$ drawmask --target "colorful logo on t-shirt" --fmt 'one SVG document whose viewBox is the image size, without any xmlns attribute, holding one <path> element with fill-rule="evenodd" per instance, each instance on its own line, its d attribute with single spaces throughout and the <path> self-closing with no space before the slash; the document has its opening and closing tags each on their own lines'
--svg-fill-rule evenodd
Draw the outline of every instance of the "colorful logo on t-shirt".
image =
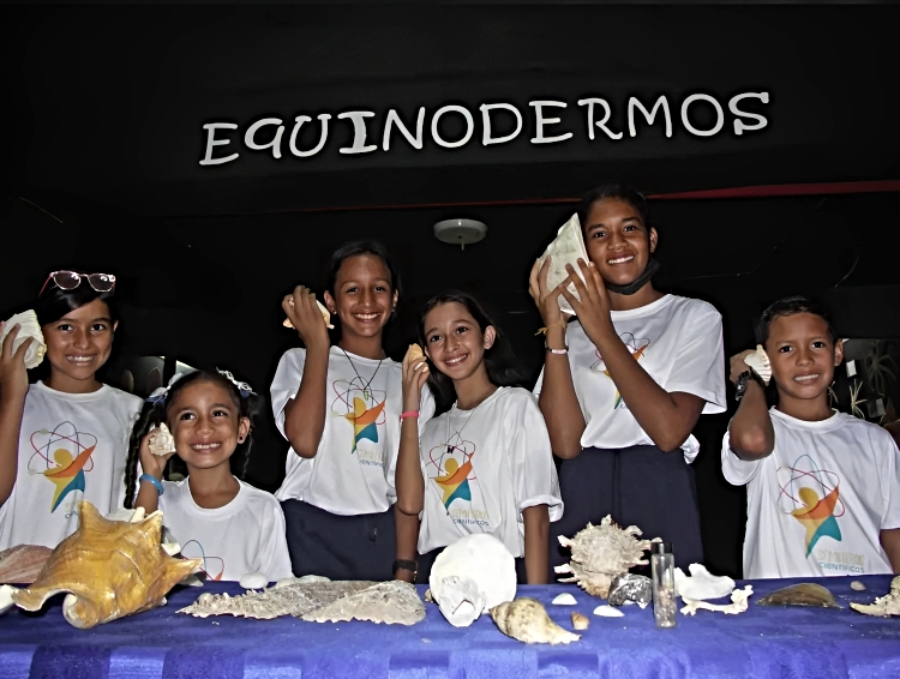
<svg viewBox="0 0 900 679">
<path fill-rule="evenodd" d="M 636 361 L 640 360 L 651 341 L 645 338 L 635 338 L 632 333 L 627 332 L 618 336 Z M 598 360 L 592 364 L 590 369 L 595 372 L 601 372 L 608 377 L 610 376 L 599 350 L 594 352 Z M 615 395 L 614 408 L 612 409 L 617 409 L 625 405 L 618 390 Z"/>
<path fill-rule="evenodd" d="M 350 381 L 338 380 L 333 383 L 333 390 L 338 394 L 331 407 L 334 413 L 346 419 L 353 426 L 354 436 L 351 454 L 357 452 L 358 444 L 365 439 L 374 443 L 379 443 L 378 425 L 383 425 L 385 421 L 383 414 L 386 403 L 386 396 L 384 391 L 374 390 L 355 383 L 357 380 Z"/>
<path fill-rule="evenodd" d="M 203 562 L 202 569 L 209 579 L 216 581 L 221 581 L 225 568 L 224 559 L 218 556 L 207 555 L 203 546 L 197 539 L 188 540 L 182 547 L 180 554 L 186 558 L 202 558 Z"/>
<path fill-rule="evenodd" d="M 98 441 L 95 435 L 85 432 L 80 432 L 75 424 L 69 421 L 64 421 L 51 430 L 42 429 L 31 433 L 30 442 L 33 452 L 27 463 L 29 473 L 42 475 L 54 484 L 55 488 L 51 504 L 51 513 L 55 511 L 69 494 L 76 491 L 85 492 L 85 474 L 93 470 L 94 464 L 91 457 L 96 448 Z"/>
<path fill-rule="evenodd" d="M 781 487 L 779 500 L 781 510 L 797 519 L 805 529 L 805 555 L 809 556 L 818 541 L 824 537 L 830 537 L 837 541 L 841 541 L 841 532 L 837 519 L 844 514 L 844 507 L 840 499 L 839 489 L 840 481 L 838 475 L 834 472 L 820 469 L 807 453 L 797 459 L 792 466 L 786 467 L 792 476 L 787 485 Z"/>
<path fill-rule="evenodd" d="M 459 445 L 441 444 L 431 449 L 429 457 L 430 472 L 434 472 L 435 476 L 430 476 L 442 494 L 442 502 L 448 511 L 453 502 L 457 500 L 471 501 L 472 497 L 470 482 L 476 480 L 473 468 L 472 459 L 475 453 L 475 443 L 468 441 L 461 441 Z"/>
</svg>

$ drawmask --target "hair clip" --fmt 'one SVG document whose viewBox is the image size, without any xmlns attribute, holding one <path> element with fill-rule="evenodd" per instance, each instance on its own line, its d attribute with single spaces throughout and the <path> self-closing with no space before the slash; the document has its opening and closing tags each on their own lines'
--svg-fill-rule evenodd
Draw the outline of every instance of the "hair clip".
<svg viewBox="0 0 900 679">
<path fill-rule="evenodd" d="M 236 380 L 231 372 L 229 371 L 216 368 L 217 372 L 231 382 L 239 391 L 242 398 L 256 394 L 248 383 Z"/>
<path fill-rule="evenodd" d="M 154 405 L 165 401 L 172 386 L 180 379 L 184 376 L 184 373 L 178 373 L 176 372 L 169 381 L 167 387 L 161 387 L 156 389 L 147 397 L 146 402 L 154 404 Z"/>
</svg>

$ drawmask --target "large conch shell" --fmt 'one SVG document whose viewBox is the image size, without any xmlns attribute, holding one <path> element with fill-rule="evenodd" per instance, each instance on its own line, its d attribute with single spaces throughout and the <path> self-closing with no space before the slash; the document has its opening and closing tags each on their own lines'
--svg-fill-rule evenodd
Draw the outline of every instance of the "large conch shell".
<svg viewBox="0 0 900 679">
<path fill-rule="evenodd" d="M 32 310 L 28 310 L 14 315 L 7 320 L 0 338 L 0 345 L 4 341 L 14 325 L 18 324 L 21 326 L 13 346 L 13 351 L 17 350 L 22 343 L 31 336 L 34 340 L 26 351 L 25 356 L 25 369 L 32 369 L 38 366 L 43 360 L 46 350 L 46 346 L 40 325 L 36 313 Z"/>
<path fill-rule="evenodd" d="M 174 437 L 165 423 L 161 423 L 160 426 L 154 429 L 149 441 L 149 449 L 151 453 L 158 456 L 162 456 L 176 452 Z"/>
<path fill-rule="evenodd" d="M 900 576 L 897 576 L 892 579 L 890 593 L 878 598 L 871 604 L 860 604 L 853 601 L 849 604 L 852 609 L 867 615 L 887 617 L 892 616 L 900 616 Z"/>
<path fill-rule="evenodd" d="M 533 598 L 523 597 L 499 605 L 490 609 L 490 614 L 500 631 L 506 635 L 526 643 L 567 644 L 580 639 L 581 635 L 575 634 L 561 627 L 550 618 L 542 604 Z"/>
<path fill-rule="evenodd" d="M 540 258 L 538 263 L 542 266 L 548 256 L 551 260 L 547 276 L 547 289 L 550 290 L 561 284 L 570 274 L 565 268 L 567 264 L 571 264 L 577 274 L 581 277 L 581 271 L 577 261 L 580 257 L 586 264 L 590 262 L 585 245 L 579 218 L 576 213 L 560 228 L 556 237 L 548 246 Z M 565 313 L 575 316 L 575 312 L 564 296 L 559 295 L 558 300 L 559 308 Z M 574 284 L 570 284 L 567 290 L 579 300 Z"/>
<path fill-rule="evenodd" d="M 35 581 L 52 551 L 49 547 L 35 545 L 19 545 L 0 552 L 0 583 L 12 583 L 29 584 Z"/>
<path fill-rule="evenodd" d="M 653 542 L 660 542 L 660 537 L 649 540 L 641 540 L 636 537 L 643 533 L 635 525 L 621 530 L 608 514 L 598 527 L 589 523 L 586 528 L 580 531 L 571 539 L 559 535 L 560 544 L 571 549 L 571 558 L 570 563 L 555 567 L 555 572 L 559 574 L 571 574 L 572 578 L 560 579 L 561 582 L 577 582 L 579 586 L 591 595 L 607 598 L 613 578 L 618 574 L 627 572 L 634 565 L 645 565 L 649 562 L 643 558 L 643 553 L 648 550 Z"/>
<path fill-rule="evenodd" d="M 202 559 L 179 559 L 171 557 L 161 544 L 162 528 L 162 511 L 157 511 L 146 517 L 137 513 L 131 522 L 107 520 L 88 502 L 83 500 L 78 503 L 79 525 L 77 530 L 54 549 L 37 579 L 31 586 L 21 589 L 4 586 L 6 596 L 15 604 L 26 611 L 38 611 L 52 595 L 63 592 L 69 593 L 63 601 L 63 615 L 76 628 L 85 629 L 128 615 L 148 610 L 165 603 L 165 596 L 176 583 L 201 568 Z"/>
<path fill-rule="evenodd" d="M 324 319 L 327 329 L 333 329 L 334 327 L 330 320 L 331 314 L 323 304 L 316 299 L 316 303 Z M 284 327 L 294 329 L 290 319 L 286 319 L 282 322 Z M 292 306 L 294 305 L 293 298 L 288 301 Z"/>
<path fill-rule="evenodd" d="M 755 352 L 744 357 L 743 361 L 747 365 L 762 379 L 765 385 L 768 385 L 772 376 L 772 370 L 770 360 L 762 345 L 757 345 Z"/>
</svg>

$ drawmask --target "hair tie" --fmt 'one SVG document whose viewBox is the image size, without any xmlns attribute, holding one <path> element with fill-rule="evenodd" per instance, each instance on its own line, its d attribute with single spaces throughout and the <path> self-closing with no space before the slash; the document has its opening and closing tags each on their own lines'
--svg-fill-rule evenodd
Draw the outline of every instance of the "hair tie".
<svg viewBox="0 0 900 679">
<path fill-rule="evenodd" d="M 167 387 L 161 387 L 156 389 L 147 397 L 146 402 L 151 403 L 155 405 L 161 402 L 165 402 L 166 399 L 170 390 L 175 383 L 184 376 L 184 373 L 178 373 L 176 372 L 169 381 Z"/>
<path fill-rule="evenodd" d="M 236 380 L 232 373 L 229 371 L 216 368 L 217 372 L 233 384 L 238 390 L 242 398 L 245 398 L 250 395 L 256 395 L 248 383 Z"/>
</svg>

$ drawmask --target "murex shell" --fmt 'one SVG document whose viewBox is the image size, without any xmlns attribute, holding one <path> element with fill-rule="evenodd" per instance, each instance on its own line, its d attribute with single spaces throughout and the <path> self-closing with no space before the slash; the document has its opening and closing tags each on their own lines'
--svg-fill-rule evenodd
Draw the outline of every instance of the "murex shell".
<svg viewBox="0 0 900 679">
<path fill-rule="evenodd" d="M 660 537 L 649 540 L 642 540 L 637 537 L 641 535 L 641 530 L 634 525 L 623 529 L 613 522 L 612 517 L 607 515 L 598 526 L 589 523 L 586 528 L 580 531 L 571 539 L 559 535 L 560 544 L 571 549 L 571 558 L 570 563 L 555 567 L 556 574 L 572 574 L 568 579 L 559 578 L 561 582 L 577 582 L 579 586 L 591 595 L 607 598 L 612 580 L 618 574 L 627 572 L 634 565 L 645 565 L 649 562 L 643 558 L 643 553 L 648 550 L 653 542 L 660 542 Z"/>
<path fill-rule="evenodd" d="M 745 364 L 749 366 L 763 381 L 768 386 L 772 376 L 772 370 L 770 360 L 762 345 L 757 345 L 755 352 L 746 356 L 743 360 Z"/>
<path fill-rule="evenodd" d="M 154 429 L 149 441 L 149 451 L 155 455 L 161 456 L 176 452 L 174 437 L 165 423 L 161 423 L 158 427 Z"/>
<path fill-rule="evenodd" d="M 851 601 L 850 606 L 853 610 L 867 615 L 887 617 L 892 616 L 900 616 L 900 576 L 897 576 L 892 579 L 890 593 L 878 598 L 871 604 L 861 604 Z"/>
<path fill-rule="evenodd" d="M 506 635 L 526 643 L 567 644 L 580 639 L 580 635 L 568 631 L 561 627 L 550 618 L 542 604 L 533 598 L 522 597 L 501 604 L 490 609 L 490 615 L 500 630 Z"/>
<path fill-rule="evenodd" d="M 7 588 L 12 602 L 27 611 L 38 611 L 53 594 L 68 592 L 63 602 L 63 615 L 75 627 L 84 629 L 164 604 L 166 594 L 179 581 L 200 569 L 202 559 L 180 559 L 171 557 L 161 545 L 163 512 L 159 511 L 131 522 L 106 520 L 89 502 L 83 500 L 78 503 L 79 527 L 55 548 L 34 583 L 25 589 Z"/>
<path fill-rule="evenodd" d="M 29 310 L 13 316 L 7 320 L 0 338 L 1 345 L 15 324 L 19 324 L 20 328 L 13 346 L 13 351 L 17 350 L 26 339 L 33 336 L 34 340 L 26 351 L 25 356 L 25 368 L 30 369 L 37 367 L 43 360 L 46 350 L 46 344 L 35 311 Z"/>
<path fill-rule="evenodd" d="M 551 290 L 567 279 L 570 273 L 565 268 L 567 264 L 571 264 L 577 274 L 581 277 L 581 271 L 577 261 L 580 257 L 587 265 L 590 261 L 586 249 L 583 237 L 581 223 L 576 213 L 560 228 L 556 237 L 548 246 L 539 261 L 541 267 L 549 256 L 551 260 L 547 276 L 547 289 Z M 565 298 L 561 294 L 558 298 L 558 305 L 563 312 L 575 316 L 574 310 Z M 570 284 L 567 290 L 579 300 L 574 284 Z"/>
<path fill-rule="evenodd" d="M 323 304 L 316 299 L 316 303 L 328 329 L 333 329 L 334 327 L 330 320 L 331 314 Z M 286 319 L 282 322 L 284 327 L 294 329 L 290 319 Z M 288 302 L 293 306 L 293 301 L 292 299 Z"/>
</svg>

